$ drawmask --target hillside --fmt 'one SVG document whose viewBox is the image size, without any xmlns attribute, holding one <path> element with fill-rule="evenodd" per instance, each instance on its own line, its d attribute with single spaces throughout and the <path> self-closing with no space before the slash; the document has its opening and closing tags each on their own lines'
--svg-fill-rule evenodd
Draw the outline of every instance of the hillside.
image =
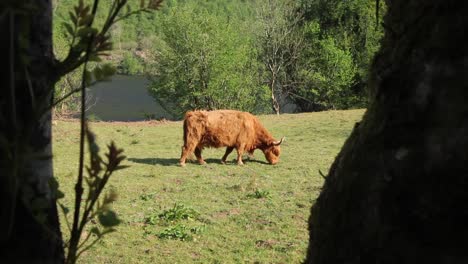
<svg viewBox="0 0 468 264">
<path fill-rule="evenodd" d="M 268 165 L 260 151 L 255 152 L 255 158 L 241 167 L 234 164 L 235 155 L 231 154 L 228 165 L 221 165 L 219 161 L 224 149 L 206 149 L 203 154 L 208 163 L 205 167 L 191 162 L 184 168 L 177 166 L 182 142 L 182 122 L 91 123 L 91 127 L 96 134 L 103 152 L 105 144 L 113 139 L 119 147 L 124 148 L 127 159 L 123 164 L 132 166 L 111 177 L 110 186 L 116 190 L 119 196 L 113 207 L 122 221 L 115 233 L 109 235 L 82 257 L 81 263 L 237 263 L 241 262 L 278 263 L 298 263 L 304 258 L 308 240 L 307 223 L 310 208 L 318 194 L 323 180 L 318 171 L 326 172 L 354 124 L 363 114 L 362 110 L 260 116 L 265 126 L 276 137 L 287 136 L 283 145 L 280 163 L 274 166 Z M 67 197 L 62 201 L 66 206 L 71 206 L 74 179 L 77 172 L 79 124 L 75 121 L 59 121 L 54 127 L 54 153 L 55 173 Z M 171 212 L 190 216 L 188 220 L 166 221 Z M 63 230 L 67 229 L 62 217 Z"/>
</svg>

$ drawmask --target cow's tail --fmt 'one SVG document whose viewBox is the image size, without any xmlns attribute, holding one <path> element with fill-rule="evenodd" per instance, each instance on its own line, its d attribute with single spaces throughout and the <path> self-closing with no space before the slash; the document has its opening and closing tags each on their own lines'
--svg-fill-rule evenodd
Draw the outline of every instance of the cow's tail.
<svg viewBox="0 0 468 264">
<path fill-rule="evenodd" d="M 182 146 L 187 146 L 188 134 L 188 127 L 187 114 L 189 113 L 187 113 L 184 119 L 183 126 L 183 137 L 184 145 Z"/>
<path fill-rule="evenodd" d="M 183 135 L 184 147 L 187 146 L 188 137 L 189 131 L 188 132 L 189 127 L 188 124 L 190 116 L 191 118 L 192 112 L 187 112 L 185 115 L 183 125 Z"/>
</svg>

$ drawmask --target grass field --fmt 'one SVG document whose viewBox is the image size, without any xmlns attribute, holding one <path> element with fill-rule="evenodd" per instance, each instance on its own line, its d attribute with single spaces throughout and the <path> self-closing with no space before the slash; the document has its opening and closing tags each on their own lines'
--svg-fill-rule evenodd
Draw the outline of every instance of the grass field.
<svg viewBox="0 0 468 264">
<path fill-rule="evenodd" d="M 303 260 L 308 241 L 307 222 L 311 206 L 318 195 L 323 182 L 318 170 L 326 173 L 353 126 L 362 116 L 363 110 L 259 116 L 265 127 L 278 139 L 285 135 L 287 140 L 283 143 L 280 162 L 276 166 L 268 165 L 261 151 L 256 151 L 254 160 L 246 161 L 244 167 L 235 164 L 235 150 L 228 159 L 226 166 L 219 163 L 225 149 L 205 149 L 203 155 L 208 164 L 202 166 L 195 163 L 188 163 L 186 167 L 177 166 L 182 143 L 182 122 L 152 123 L 92 123 L 91 128 L 97 135 L 102 151 L 107 143 L 114 139 L 118 147 L 124 148 L 127 159 L 123 164 L 132 166 L 113 175 L 109 185 L 118 192 L 119 196 L 113 207 L 122 222 L 115 233 L 110 234 L 81 257 L 80 263 L 299 263 Z M 63 202 L 71 208 L 73 196 L 73 186 L 77 172 L 79 123 L 69 121 L 58 121 L 54 128 L 54 151 L 55 173 L 66 196 Z M 67 227 L 62 223 L 64 234 Z"/>
</svg>

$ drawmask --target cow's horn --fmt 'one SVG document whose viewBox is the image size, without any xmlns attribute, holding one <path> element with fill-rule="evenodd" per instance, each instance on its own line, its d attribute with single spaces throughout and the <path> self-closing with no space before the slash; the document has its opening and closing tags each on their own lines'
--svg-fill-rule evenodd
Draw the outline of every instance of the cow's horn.
<svg viewBox="0 0 468 264">
<path fill-rule="evenodd" d="M 280 141 L 275 141 L 274 140 L 273 145 L 278 146 L 282 143 L 285 138 L 286 137 L 282 137 Z"/>
</svg>

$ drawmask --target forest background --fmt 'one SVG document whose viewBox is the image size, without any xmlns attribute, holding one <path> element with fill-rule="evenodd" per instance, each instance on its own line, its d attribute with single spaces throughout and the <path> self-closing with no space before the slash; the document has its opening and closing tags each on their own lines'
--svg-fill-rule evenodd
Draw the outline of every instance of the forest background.
<svg viewBox="0 0 468 264">
<path fill-rule="evenodd" d="M 296 112 L 324 111 L 322 110 L 362 108 L 367 104 L 368 69 L 374 54 L 378 49 L 383 30 L 379 22 L 386 8 L 382 3 L 377 9 L 373 0 L 353 0 L 349 1 L 329 0 L 258 0 L 254 1 L 236 0 L 166 0 L 160 13 L 139 13 L 119 22 L 111 30 L 115 49 L 104 58 L 117 66 L 117 74 L 145 76 L 149 81 L 148 91 L 169 113 L 178 118 L 190 109 L 218 109 L 227 108 L 253 112 L 257 114 L 280 113 L 287 104 L 294 104 Z M 69 12 L 73 9 L 74 0 L 54 0 L 54 50 L 59 59 L 67 54 L 72 29 L 69 24 Z M 80 88 L 80 70 L 61 79 L 56 88 L 56 98 L 60 98 L 71 91 Z M 67 114 L 75 112 L 79 106 L 79 94 L 69 100 L 64 101 L 56 107 L 56 114 Z M 96 24 L 103 23 L 104 15 L 96 17 Z M 138 0 L 129 6 L 139 7 Z M 102 8 L 106 9 L 107 2 L 102 2 Z"/>
</svg>

